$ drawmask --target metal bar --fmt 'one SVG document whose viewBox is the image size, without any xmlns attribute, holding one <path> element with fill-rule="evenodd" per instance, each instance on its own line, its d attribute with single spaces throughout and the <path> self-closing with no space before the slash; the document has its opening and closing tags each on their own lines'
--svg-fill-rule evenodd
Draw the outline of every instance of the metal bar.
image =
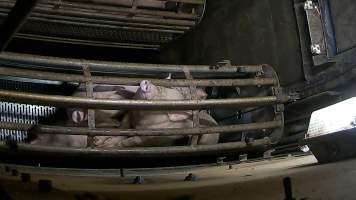
<svg viewBox="0 0 356 200">
<path fill-rule="evenodd" d="M 125 7 L 101 6 L 103 5 L 92 5 L 80 3 L 70 3 L 62 2 L 60 5 L 60 9 L 80 9 L 84 11 L 92 12 L 96 12 L 99 10 L 102 12 L 108 13 L 116 15 L 122 13 L 136 15 L 147 15 L 165 17 L 183 19 L 192 19 L 194 20 L 198 18 L 198 16 L 190 13 L 179 13 L 170 11 L 160 10 L 152 10 L 140 8 L 133 9 Z M 52 6 L 48 8 L 53 8 L 53 6 L 58 4 L 58 1 L 54 1 L 50 0 L 52 1 L 41 2 L 40 6 L 46 7 L 47 5 Z"/>
<path fill-rule="evenodd" d="M 69 96 L 47 95 L 0 90 L 0 98 L 4 101 L 40 105 L 47 105 L 61 107 L 93 109 L 112 110 L 128 109 L 131 110 L 193 110 L 215 108 L 236 108 L 260 106 L 274 105 L 280 101 L 276 96 L 253 97 L 245 98 L 230 99 L 192 100 L 186 100 L 182 101 L 176 100 L 149 101 L 143 100 L 114 100 L 94 99 L 75 97 Z"/>
<path fill-rule="evenodd" d="M 121 5 L 128 6 L 132 4 L 133 3 L 128 3 L 124 4 L 122 1 L 112 0 L 105 0 L 107 1 L 99 0 L 67 0 L 65 1 L 72 2 L 84 2 L 89 3 L 104 4 L 108 4 Z M 198 4 L 198 5 L 203 4 L 206 2 L 203 0 L 157 0 L 160 1 L 176 2 L 181 3 Z M 139 6 L 145 6 L 142 2 L 144 1 L 140 1 Z"/>
<path fill-rule="evenodd" d="M 200 127 L 199 114 L 199 110 L 192 110 L 193 116 L 193 128 L 198 128 Z M 197 86 L 193 84 L 189 86 L 190 92 L 191 100 L 198 100 L 197 95 Z M 189 143 L 194 146 L 195 145 L 199 144 L 198 143 L 199 136 L 195 136 L 193 135 L 190 139 Z M 183 68 L 187 80 L 193 80 L 193 77 L 190 72 L 189 69 Z"/>
<path fill-rule="evenodd" d="M 81 11 L 63 10 L 52 10 L 41 8 L 36 8 L 36 12 L 37 11 L 41 13 L 44 13 L 56 15 L 62 15 L 76 17 L 85 17 L 95 19 L 101 19 L 122 21 L 137 22 L 142 22 L 156 24 L 172 25 L 191 26 L 195 26 L 196 22 L 192 20 L 180 19 L 171 19 L 148 17 L 137 17 L 133 16 L 133 17 L 122 15 L 115 15 L 100 13 L 90 13 Z"/>
<path fill-rule="evenodd" d="M 40 13 L 35 12 L 37 11 L 33 11 L 29 19 L 32 20 L 37 20 L 46 21 L 46 19 L 63 20 L 67 21 L 68 23 L 71 22 L 74 26 L 76 22 L 89 23 L 96 26 L 105 25 L 127 26 L 139 27 L 154 28 L 158 28 L 176 30 L 185 30 L 185 31 L 190 29 L 191 28 L 187 26 L 165 25 L 153 24 L 129 22 L 125 22 L 109 20 L 105 20 L 93 19 L 85 17 L 78 17 L 60 16 L 48 14 Z M 1 2 L 0 4 L 0 9 L 2 16 L 7 16 L 8 11 L 12 8 L 11 7 L 9 8 L 1 6 Z"/>
<path fill-rule="evenodd" d="M 156 157 L 183 156 L 198 156 L 205 155 L 220 154 L 230 152 L 235 152 L 238 150 L 245 150 L 252 149 L 258 147 L 270 145 L 268 137 L 263 139 L 256 140 L 251 143 L 242 142 L 226 143 L 214 145 L 189 146 L 173 147 L 143 147 L 123 149 L 87 149 L 73 148 L 57 147 L 45 146 L 22 144 L 18 144 L 14 149 L 3 142 L 0 142 L 0 152 L 6 153 L 6 152 L 19 154 L 23 153 L 27 154 L 32 153 L 35 155 L 49 154 L 54 155 L 58 155 L 65 156 L 63 155 L 74 156 L 86 156 L 105 157 L 116 156 L 133 158 L 138 157 Z"/>
<path fill-rule="evenodd" d="M 274 85 L 278 84 L 278 80 L 271 78 L 256 78 L 252 79 L 208 79 L 204 80 L 200 79 L 191 80 L 181 79 L 173 79 L 169 80 L 165 79 L 147 79 L 152 83 L 156 85 L 164 86 L 169 87 L 175 86 L 176 87 L 188 87 L 191 85 L 195 85 L 198 87 L 221 86 L 228 87 L 239 86 L 237 87 L 250 86 L 259 86 Z M 18 77 L 35 79 L 44 80 L 48 80 L 68 82 L 72 82 L 85 83 L 85 78 L 81 75 L 72 74 L 66 73 L 48 72 L 44 71 L 23 69 L 19 69 L 8 67 L 0 67 L 0 75 Z M 139 85 L 143 78 L 127 78 L 107 76 L 92 76 L 92 81 L 97 84 L 126 85 Z"/>
<path fill-rule="evenodd" d="M 161 45 L 138 44 L 140 43 L 122 43 L 110 42 L 96 41 L 84 40 L 76 39 L 62 38 L 47 36 L 36 35 L 30 34 L 20 34 L 22 33 L 15 35 L 15 38 L 19 38 L 24 39 L 41 41 L 52 42 L 62 43 L 71 44 L 76 44 L 90 46 L 112 47 L 121 48 L 131 49 L 152 50 L 157 50 L 161 47 L 159 46 Z"/>
<path fill-rule="evenodd" d="M 119 129 L 101 128 L 89 129 L 85 127 L 72 127 L 54 126 L 42 125 L 24 124 L 5 122 L 0 122 L 0 129 L 27 131 L 31 134 L 50 134 L 73 135 L 81 135 L 104 136 L 125 136 L 129 137 L 142 136 L 169 136 L 180 135 L 184 136 L 195 135 L 207 134 L 226 133 L 234 133 L 244 131 L 252 131 L 266 129 L 272 129 L 284 126 L 282 121 L 269 121 L 267 122 L 263 122 L 244 124 L 210 127 L 191 128 L 177 129 L 153 129 L 145 130 L 129 129 L 125 130 L 123 129 Z"/>
<path fill-rule="evenodd" d="M 139 136 L 171 136 L 178 135 L 185 136 L 194 135 L 224 133 L 234 133 L 244 131 L 252 131 L 266 129 L 272 129 L 284 126 L 283 125 L 282 121 L 268 121 L 270 122 L 265 122 L 245 124 L 233 125 L 225 126 L 192 128 L 176 129 L 162 129 L 142 130 L 138 130 L 134 129 L 130 130 L 116 129 L 109 129 L 99 128 L 91 130 L 81 127 L 64 127 L 42 126 L 34 126 L 30 133 L 39 134 L 54 134 L 77 135 L 87 135 L 89 134 L 95 136 L 126 136 L 130 137 Z M 21 128 L 27 128 L 29 127 L 24 127 L 20 125 Z M 14 124 L 15 128 L 19 124 Z M 0 127 L 2 124 L 0 122 Z"/>
<path fill-rule="evenodd" d="M 14 36 L 18 31 L 24 24 L 30 15 L 32 11 L 36 5 L 39 1 L 40 0 L 17 0 L 14 6 L 3 23 L 2 27 L 0 29 L 0 52 L 4 51 Z"/>
<path fill-rule="evenodd" d="M 86 90 L 86 96 L 89 98 L 94 98 L 93 82 L 92 82 L 91 78 L 91 74 L 88 66 L 83 66 L 83 70 L 84 76 L 86 79 L 86 84 L 85 82 Z M 89 130 L 95 129 L 95 110 L 91 109 L 88 109 L 88 126 Z M 87 138 L 87 147 L 94 147 L 94 136 L 93 136 L 89 134 Z"/>
<path fill-rule="evenodd" d="M 225 76 L 238 76 L 262 72 L 265 65 L 245 66 L 235 66 L 223 67 L 203 65 L 179 65 L 157 64 L 146 64 L 126 63 L 102 61 L 85 60 L 62 58 L 41 56 L 37 55 L 21 54 L 5 52 L 0 55 L 0 64 L 3 64 L 17 66 L 40 67 L 51 68 L 81 72 L 81 66 L 87 64 L 93 74 L 98 73 L 127 74 L 126 75 L 131 73 L 137 76 L 137 73 L 154 75 L 161 77 L 166 77 L 170 72 L 173 76 L 182 74 L 184 76 L 183 68 L 188 68 L 194 77 L 198 78 L 203 76 L 213 75 L 214 77 Z"/>
</svg>

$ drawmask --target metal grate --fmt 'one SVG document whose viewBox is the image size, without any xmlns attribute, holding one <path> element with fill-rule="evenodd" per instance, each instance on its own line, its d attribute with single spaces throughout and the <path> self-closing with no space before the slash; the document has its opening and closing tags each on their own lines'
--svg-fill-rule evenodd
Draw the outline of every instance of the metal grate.
<svg viewBox="0 0 356 200">
<path fill-rule="evenodd" d="M 0 114 L 1 122 L 19 123 L 24 124 L 37 124 L 40 118 L 48 117 L 52 115 L 56 112 L 56 108 L 54 107 L 23 104 L 4 102 L 0 102 Z M 0 141 L 9 140 L 20 142 L 24 142 L 27 137 L 27 131 L 12 130 L 0 129 Z"/>
</svg>

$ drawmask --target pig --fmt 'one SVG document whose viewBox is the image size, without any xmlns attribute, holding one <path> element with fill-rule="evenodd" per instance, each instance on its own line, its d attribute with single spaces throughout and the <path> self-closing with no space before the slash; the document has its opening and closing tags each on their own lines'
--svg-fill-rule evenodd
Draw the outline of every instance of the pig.
<svg viewBox="0 0 356 200">
<path fill-rule="evenodd" d="M 128 99 L 132 98 L 135 94 L 138 88 L 134 86 L 125 86 L 117 85 L 119 86 L 103 85 L 95 85 L 93 88 L 93 95 L 95 99 L 114 99 L 112 100 Z M 118 110 L 96 110 L 95 114 L 96 126 L 100 128 L 115 127 L 119 127 L 120 123 L 116 118 L 121 115 L 126 111 Z M 69 109 L 67 112 L 70 119 L 75 123 L 79 124 L 83 122 L 87 121 L 88 117 L 87 110 L 85 109 Z M 80 86 L 77 91 L 72 96 L 81 97 L 86 97 L 86 91 L 84 86 Z"/>
<path fill-rule="evenodd" d="M 87 136 L 69 135 L 41 135 L 30 143 L 32 144 L 58 146 L 75 147 L 82 148 L 87 146 Z M 94 93 L 93 94 L 94 98 L 99 99 L 123 99 L 132 98 L 135 94 L 138 88 L 134 86 L 120 86 L 98 85 L 93 86 Z M 128 128 L 128 126 L 123 125 L 120 121 L 118 117 L 124 114 L 124 111 L 116 110 L 96 110 L 95 115 L 96 127 L 101 128 Z M 87 126 L 87 122 L 88 118 L 87 110 L 83 109 L 68 109 L 67 112 L 69 120 L 66 124 L 68 126 Z M 101 147 L 112 147 L 118 141 L 125 139 L 127 137 L 120 137 L 100 136 L 98 137 L 94 137 L 94 146 Z M 80 97 L 86 97 L 86 92 L 84 87 L 80 86 L 73 96 Z M 123 122 L 127 124 L 127 120 Z"/>
<path fill-rule="evenodd" d="M 174 128 L 193 128 L 192 111 L 131 111 L 130 114 L 132 127 L 136 129 L 151 129 Z M 141 82 L 140 87 L 137 91 L 134 97 L 135 99 L 150 100 L 180 100 L 189 99 L 191 96 L 189 88 L 169 88 L 156 86 L 146 80 Z M 146 136 L 144 137 L 131 137 L 121 141 L 117 146 L 122 147 L 152 146 L 172 146 L 176 145 L 178 141 L 186 141 L 190 138 L 186 138 L 183 136 Z M 198 144 L 201 145 L 217 144 L 219 137 L 219 133 L 203 135 L 199 137 Z M 205 111 L 201 111 L 199 114 L 199 119 L 202 127 L 211 126 L 216 126 L 217 124 L 215 120 Z M 197 95 L 198 99 L 206 98 L 206 93 L 201 89 L 197 89 Z"/>
</svg>

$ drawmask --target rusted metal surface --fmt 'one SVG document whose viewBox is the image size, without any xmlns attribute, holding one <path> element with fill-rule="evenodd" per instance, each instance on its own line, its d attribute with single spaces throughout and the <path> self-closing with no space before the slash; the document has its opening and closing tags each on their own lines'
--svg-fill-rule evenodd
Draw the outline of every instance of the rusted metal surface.
<svg viewBox="0 0 356 200">
<path fill-rule="evenodd" d="M 252 78 L 248 79 L 196 79 L 192 80 L 182 79 L 173 79 L 169 80 L 165 79 L 148 79 L 152 84 L 169 87 L 175 86 L 178 87 L 186 87 L 191 85 L 195 85 L 199 87 L 218 86 L 224 86 L 228 87 L 233 86 L 255 86 L 274 85 L 278 83 L 275 78 Z M 6 67 L 0 67 L 0 75 L 28 78 L 44 80 L 51 80 L 69 82 L 73 82 L 84 83 L 86 78 L 81 75 L 71 74 L 67 73 L 51 72 L 36 70 L 21 69 Z M 91 80 L 96 84 L 131 85 L 139 85 L 143 78 L 130 78 L 110 76 L 91 76 Z"/>
<path fill-rule="evenodd" d="M 185 135 L 197 135 L 206 134 L 225 133 L 229 133 L 245 131 L 250 131 L 266 129 L 272 129 L 277 128 L 283 126 L 283 121 L 271 121 L 269 122 L 264 122 L 244 124 L 232 125 L 226 126 L 206 127 L 196 128 L 174 129 L 163 129 L 141 130 L 137 130 L 131 129 L 127 130 L 123 129 L 110 129 L 102 128 L 90 129 L 83 127 L 72 127 L 54 126 L 40 125 L 24 124 L 4 122 L 0 122 L 0 128 L 14 130 L 30 131 L 32 135 L 33 134 L 52 134 L 75 135 L 82 135 L 105 136 L 126 136 L 130 137 L 137 136 L 162 136 Z"/>
<path fill-rule="evenodd" d="M 252 143 L 240 142 L 226 143 L 214 145 L 185 146 L 159 147 L 142 147 L 122 149 L 97 149 L 89 148 L 83 149 L 77 148 L 55 147 L 35 145 L 22 144 L 18 144 L 15 149 L 0 141 L 0 152 L 10 152 L 14 150 L 19 154 L 23 153 L 30 154 L 35 154 L 39 155 L 43 154 L 54 153 L 62 155 L 87 156 L 108 157 L 113 156 L 128 157 L 132 158 L 137 157 L 162 157 L 194 155 L 203 155 L 220 154 L 223 152 L 233 152 L 237 150 L 246 150 L 269 145 L 270 143 L 268 138 L 256 140 Z"/>
<path fill-rule="evenodd" d="M 24 103 L 56 106 L 60 107 L 79 108 L 87 108 L 107 110 L 123 109 L 142 110 L 192 110 L 222 107 L 233 107 L 235 108 L 271 105 L 278 103 L 278 98 L 275 96 L 255 97 L 231 99 L 222 99 L 200 100 L 186 100 L 180 101 L 176 100 L 164 101 L 130 100 L 111 100 L 95 99 L 75 97 L 68 96 L 48 95 L 26 93 L 10 91 L 0 90 L 0 98 L 5 101 L 20 103 Z"/>
<path fill-rule="evenodd" d="M 10 42 L 14 36 L 25 23 L 34 8 L 39 1 L 40 0 L 17 0 L 14 6 L 9 13 L 7 17 L 0 28 L 0 52 L 4 51 L 7 46 Z"/>
</svg>

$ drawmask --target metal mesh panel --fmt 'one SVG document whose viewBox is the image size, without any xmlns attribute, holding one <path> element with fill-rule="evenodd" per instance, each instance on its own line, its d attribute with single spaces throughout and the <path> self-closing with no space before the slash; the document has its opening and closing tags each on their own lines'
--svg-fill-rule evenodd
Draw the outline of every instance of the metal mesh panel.
<svg viewBox="0 0 356 200">
<path fill-rule="evenodd" d="M 26 104 L 12 103 L 0 101 L 0 116 L 1 122 L 7 122 L 29 124 L 37 124 L 40 119 L 53 115 L 57 110 L 55 107 L 45 106 L 32 105 Z M 40 83 L 22 82 L 14 80 L 11 80 L 11 78 L 1 77 L 0 82 L 0 89 L 12 90 L 26 92 L 38 92 L 50 94 L 62 90 L 62 86 L 58 85 L 52 85 Z M 27 133 L 24 131 L 12 130 L 0 129 L 0 141 L 7 140 L 11 140 L 19 142 L 25 141 L 27 137 Z"/>
<path fill-rule="evenodd" d="M 26 33 L 45 35 L 49 35 L 59 37 L 63 37 L 80 39 L 87 40 L 98 40 L 105 41 L 103 40 L 112 41 L 132 42 L 155 43 L 164 43 L 169 41 L 173 39 L 173 34 L 169 33 L 145 32 L 140 32 L 121 30 L 110 28 L 101 28 L 89 27 L 78 25 L 70 25 L 54 24 L 42 22 L 33 22 L 28 23 L 23 27 L 21 32 Z"/>
</svg>

